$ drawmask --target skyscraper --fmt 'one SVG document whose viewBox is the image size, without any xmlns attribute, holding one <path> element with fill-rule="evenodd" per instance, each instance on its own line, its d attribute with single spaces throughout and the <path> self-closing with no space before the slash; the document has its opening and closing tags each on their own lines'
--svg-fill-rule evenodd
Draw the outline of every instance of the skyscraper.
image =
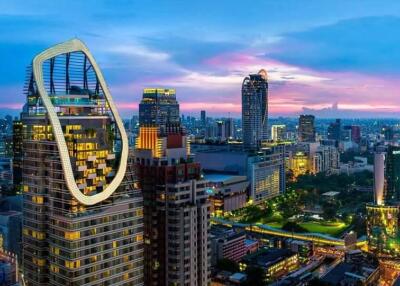
<svg viewBox="0 0 400 286">
<path fill-rule="evenodd" d="M 152 113 L 153 118 L 141 118 L 139 136 L 136 142 L 135 159 L 139 180 L 139 184 L 142 190 L 144 199 L 144 229 L 145 251 L 145 267 L 144 272 L 146 285 L 186 285 L 203 286 L 208 285 L 210 272 L 209 241 L 210 206 L 206 189 L 206 183 L 201 177 L 199 164 L 194 162 L 190 154 L 189 143 L 183 127 L 176 121 L 166 117 L 164 121 L 166 125 L 160 126 L 154 118 L 158 117 L 158 113 Z M 160 110 L 156 103 L 154 110 Z"/>
<path fill-rule="evenodd" d="M 386 190 L 384 198 L 385 203 L 392 202 L 400 202 L 400 146 L 389 145 L 387 150 L 386 161 Z"/>
<path fill-rule="evenodd" d="M 206 125 L 206 112 L 205 110 L 201 110 L 201 121 L 202 127 L 205 127 Z"/>
<path fill-rule="evenodd" d="M 179 109 L 179 105 L 176 100 L 175 89 L 151 88 L 145 88 L 143 92 L 143 97 L 139 105 L 139 121 L 142 126 L 158 126 L 163 133 L 167 125 L 175 124 L 174 125 L 180 124 Z"/>
<path fill-rule="evenodd" d="M 89 50 L 81 41 L 74 39 L 46 50 L 35 57 L 29 70 L 25 90 L 27 101 L 21 114 L 23 140 L 22 145 L 24 156 L 22 162 L 23 186 L 23 267 L 25 280 L 29 285 L 143 285 L 143 213 L 142 198 L 135 177 L 132 161 L 128 152 L 128 140 L 122 123 L 101 72 Z"/>
<path fill-rule="evenodd" d="M 243 145 L 245 150 L 257 150 L 260 146 L 262 140 L 268 139 L 268 131 L 267 127 L 268 121 L 268 87 L 267 72 L 263 69 L 257 74 L 252 74 L 245 78 L 242 85 L 242 107 Z"/>
<path fill-rule="evenodd" d="M 300 115 L 299 119 L 298 134 L 298 138 L 299 142 L 315 142 L 316 136 L 315 128 L 314 125 L 315 117 L 312 115 Z"/>
</svg>

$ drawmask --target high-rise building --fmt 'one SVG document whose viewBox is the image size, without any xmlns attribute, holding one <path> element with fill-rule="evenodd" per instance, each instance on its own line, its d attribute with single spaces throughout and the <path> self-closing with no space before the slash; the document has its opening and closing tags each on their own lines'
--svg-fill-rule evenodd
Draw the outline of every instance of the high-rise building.
<svg viewBox="0 0 400 286">
<path fill-rule="evenodd" d="M 336 141 L 340 141 L 341 137 L 341 121 L 340 119 L 336 119 L 336 121 L 331 123 L 330 124 L 328 127 L 328 133 L 327 135 L 328 139 L 334 140 Z"/>
<path fill-rule="evenodd" d="M 271 139 L 276 142 L 277 142 L 281 141 L 285 139 L 286 125 L 272 125 L 271 128 Z"/>
<path fill-rule="evenodd" d="M 389 145 L 387 150 L 386 159 L 386 190 L 384 198 L 385 203 L 392 202 L 399 202 L 400 200 L 400 146 Z"/>
<path fill-rule="evenodd" d="M 248 157 L 248 176 L 250 183 L 250 192 L 249 197 L 255 204 L 259 204 L 265 202 L 265 200 L 273 198 L 285 192 L 286 185 L 285 184 L 285 147 L 282 145 L 277 145 L 273 149 L 263 150 L 265 154 Z"/>
<path fill-rule="evenodd" d="M 206 112 L 205 110 L 201 110 L 201 123 L 202 127 L 205 127 L 206 125 Z"/>
<path fill-rule="evenodd" d="M 268 123 L 268 83 L 267 72 L 263 69 L 257 74 L 252 74 L 245 78 L 242 85 L 242 113 L 243 145 L 245 150 L 257 150 L 261 145 L 261 141 L 268 139 L 268 131 L 267 127 Z"/>
<path fill-rule="evenodd" d="M 315 126 L 314 125 L 315 117 L 312 115 L 300 115 L 299 119 L 298 134 L 298 138 L 299 142 L 315 142 L 316 138 Z"/>
<path fill-rule="evenodd" d="M 145 258 L 144 272 L 145 278 L 145 285 L 191 285 L 203 286 L 208 285 L 210 273 L 210 249 L 209 240 L 210 206 L 208 201 L 207 184 L 201 177 L 199 163 L 195 163 L 191 157 L 188 139 L 183 128 L 171 120 L 166 118 L 163 128 L 157 123 L 149 125 L 147 119 L 140 122 L 140 131 L 136 142 L 135 159 L 139 180 L 139 184 L 143 192 L 144 204 L 144 224 Z"/>
<path fill-rule="evenodd" d="M 180 124 L 179 108 L 179 104 L 176 100 L 175 89 L 151 88 L 145 88 L 143 92 L 143 97 L 139 105 L 139 121 L 142 126 L 158 126 L 163 133 L 167 125 L 175 124 Z"/>
<path fill-rule="evenodd" d="M 143 285 L 143 202 L 140 191 L 137 187 L 132 161 L 128 149 L 128 139 L 124 128 L 100 69 L 86 46 L 80 40 L 74 39 L 45 50 L 34 58 L 28 74 L 25 90 L 27 101 L 21 114 L 23 129 L 22 145 L 23 151 L 22 169 L 23 199 L 23 262 L 24 278 L 27 285 Z"/>
</svg>

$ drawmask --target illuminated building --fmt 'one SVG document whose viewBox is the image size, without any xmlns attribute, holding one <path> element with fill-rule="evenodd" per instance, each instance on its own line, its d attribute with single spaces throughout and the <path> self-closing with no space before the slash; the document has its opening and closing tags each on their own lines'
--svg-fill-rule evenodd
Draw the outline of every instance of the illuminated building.
<svg viewBox="0 0 400 286">
<path fill-rule="evenodd" d="M 384 153 L 375 153 L 374 156 L 374 192 L 375 204 L 378 205 L 382 205 L 384 201 L 385 178 L 385 157 Z"/>
<path fill-rule="evenodd" d="M 300 115 L 299 119 L 298 134 L 298 138 L 299 142 L 315 142 L 316 136 L 315 128 L 314 124 L 315 118 L 313 115 Z"/>
<path fill-rule="evenodd" d="M 248 255 L 243 258 L 239 264 L 241 271 L 244 271 L 247 267 L 251 266 L 260 267 L 264 269 L 266 277 L 267 282 L 275 281 L 281 277 L 295 270 L 300 266 L 299 261 L 298 254 L 291 251 L 287 249 L 260 249 L 258 252 Z"/>
<path fill-rule="evenodd" d="M 212 256 L 212 265 L 216 265 L 219 259 L 229 259 L 238 262 L 246 255 L 247 249 L 245 243 L 246 238 L 246 234 L 244 231 L 236 232 L 231 229 L 220 226 L 213 226 L 211 229 L 211 233 L 212 237 L 211 242 Z"/>
<path fill-rule="evenodd" d="M 190 154 L 189 142 L 184 129 L 176 120 L 168 118 L 168 112 L 163 119 L 160 127 L 158 123 L 159 114 L 153 112 L 141 117 L 139 135 L 136 142 L 135 157 L 136 168 L 144 201 L 144 273 L 145 285 L 187 285 L 202 286 L 208 285 L 210 273 L 209 238 L 210 205 L 208 201 L 207 182 L 201 178 L 200 164 L 195 162 Z M 151 110 L 159 110 L 157 100 Z M 173 118 L 179 118 L 179 114 L 172 113 Z M 145 89 L 143 102 L 148 97 Z M 179 110 L 178 106 L 173 106 L 174 110 Z"/>
<path fill-rule="evenodd" d="M 283 141 L 285 139 L 286 125 L 272 125 L 271 128 L 271 139 L 275 142 Z"/>
<path fill-rule="evenodd" d="M 337 148 L 333 146 L 325 145 L 321 145 L 316 142 L 302 142 L 297 144 L 293 150 L 289 154 L 289 168 L 295 177 L 304 174 L 308 173 L 315 174 L 321 172 L 325 172 L 331 174 L 339 171 L 339 153 Z"/>
<path fill-rule="evenodd" d="M 86 46 L 80 40 L 74 39 L 45 50 L 35 57 L 29 70 L 25 90 L 27 101 L 21 114 L 23 133 L 22 187 L 23 191 L 23 268 L 26 285 L 143 285 L 143 208 L 141 195 L 134 174 L 133 163 L 128 151 L 128 141 L 123 124 L 114 104 L 100 69 Z"/>
<path fill-rule="evenodd" d="M 310 172 L 311 168 L 310 167 L 310 162 L 308 154 L 307 153 L 298 151 L 300 152 L 296 152 L 290 156 L 289 161 L 289 168 L 292 172 L 295 178 L 299 176 Z"/>
<path fill-rule="evenodd" d="M 389 145 L 387 151 L 385 161 L 386 159 L 386 189 L 384 199 L 385 203 L 394 202 L 399 202 L 400 200 L 400 146 Z"/>
<path fill-rule="evenodd" d="M 163 132 L 166 125 L 176 124 L 180 124 L 179 109 L 179 105 L 176 100 L 175 89 L 151 88 L 145 88 L 143 92 L 143 97 L 139 105 L 139 121 L 141 126 L 157 126 Z"/>
<path fill-rule="evenodd" d="M 257 74 L 252 74 L 245 78 L 242 85 L 242 111 L 243 147 L 247 150 L 257 150 L 260 146 L 262 140 L 268 139 L 268 131 L 267 127 L 268 121 L 268 85 L 267 72 L 263 69 Z"/>
<path fill-rule="evenodd" d="M 395 257 L 400 258 L 400 206 L 371 205 L 367 205 L 366 209 L 367 211 L 367 241 L 369 250 L 382 256 Z"/>
<path fill-rule="evenodd" d="M 249 199 L 256 204 L 262 203 L 266 200 L 277 196 L 285 192 L 285 164 L 284 157 L 285 155 L 283 146 L 277 146 L 272 150 L 264 150 L 263 154 L 248 157 L 248 176 L 250 183 L 250 190 Z"/>
<path fill-rule="evenodd" d="M 246 176 L 238 176 L 223 174 L 207 174 L 203 176 L 207 183 L 208 187 L 207 192 L 209 192 L 210 197 L 209 197 L 211 208 L 211 212 L 216 215 L 224 215 L 224 213 L 236 210 L 242 208 L 246 205 L 247 199 L 247 194 L 249 183 Z"/>
</svg>

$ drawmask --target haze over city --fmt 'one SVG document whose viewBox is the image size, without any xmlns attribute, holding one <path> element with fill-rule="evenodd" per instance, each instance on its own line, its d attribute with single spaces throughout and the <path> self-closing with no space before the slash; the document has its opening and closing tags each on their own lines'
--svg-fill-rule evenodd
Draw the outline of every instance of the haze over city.
<svg viewBox="0 0 400 286">
<path fill-rule="evenodd" d="M 204 1 L 191 3 L 178 1 L 119 1 L 117 6 L 113 1 L 73 1 L 73 9 L 70 1 L 0 1 L 0 74 L 0 108 L 18 112 L 24 101 L 22 90 L 25 69 L 30 63 L 32 56 L 49 46 L 75 36 L 90 46 L 106 77 L 108 84 L 122 116 L 129 117 L 136 112 L 144 87 L 175 87 L 183 114 L 197 114 L 202 109 L 206 109 L 210 115 L 239 117 L 241 110 L 241 86 L 243 77 L 264 67 L 268 72 L 269 84 L 269 116 L 296 116 L 301 113 L 312 113 L 319 117 L 397 117 L 400 111 L 399 82 L 400 47 L 397 35 L 400 28 L 400 2 L 393 1 L 254 1 L 250 4 L 237 1 Z"/>
</svg>

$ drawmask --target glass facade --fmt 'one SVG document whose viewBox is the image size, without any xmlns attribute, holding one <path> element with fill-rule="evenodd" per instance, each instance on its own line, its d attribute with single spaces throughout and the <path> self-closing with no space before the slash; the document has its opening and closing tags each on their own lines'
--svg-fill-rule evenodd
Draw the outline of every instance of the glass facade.
<svg viewBox="0 0 400 286">
<path fill-rule="evenodd" d="M 252 74 L 245 78 L 242 85 L 242 110 L 243 144 L 244 148 L 248 150 L 257 150 L 261 145 L 262 140 L 268 139 L 268 87 L 267 74 L 265 70 L 261 70 L 258 74 Z"/>
</svg>

